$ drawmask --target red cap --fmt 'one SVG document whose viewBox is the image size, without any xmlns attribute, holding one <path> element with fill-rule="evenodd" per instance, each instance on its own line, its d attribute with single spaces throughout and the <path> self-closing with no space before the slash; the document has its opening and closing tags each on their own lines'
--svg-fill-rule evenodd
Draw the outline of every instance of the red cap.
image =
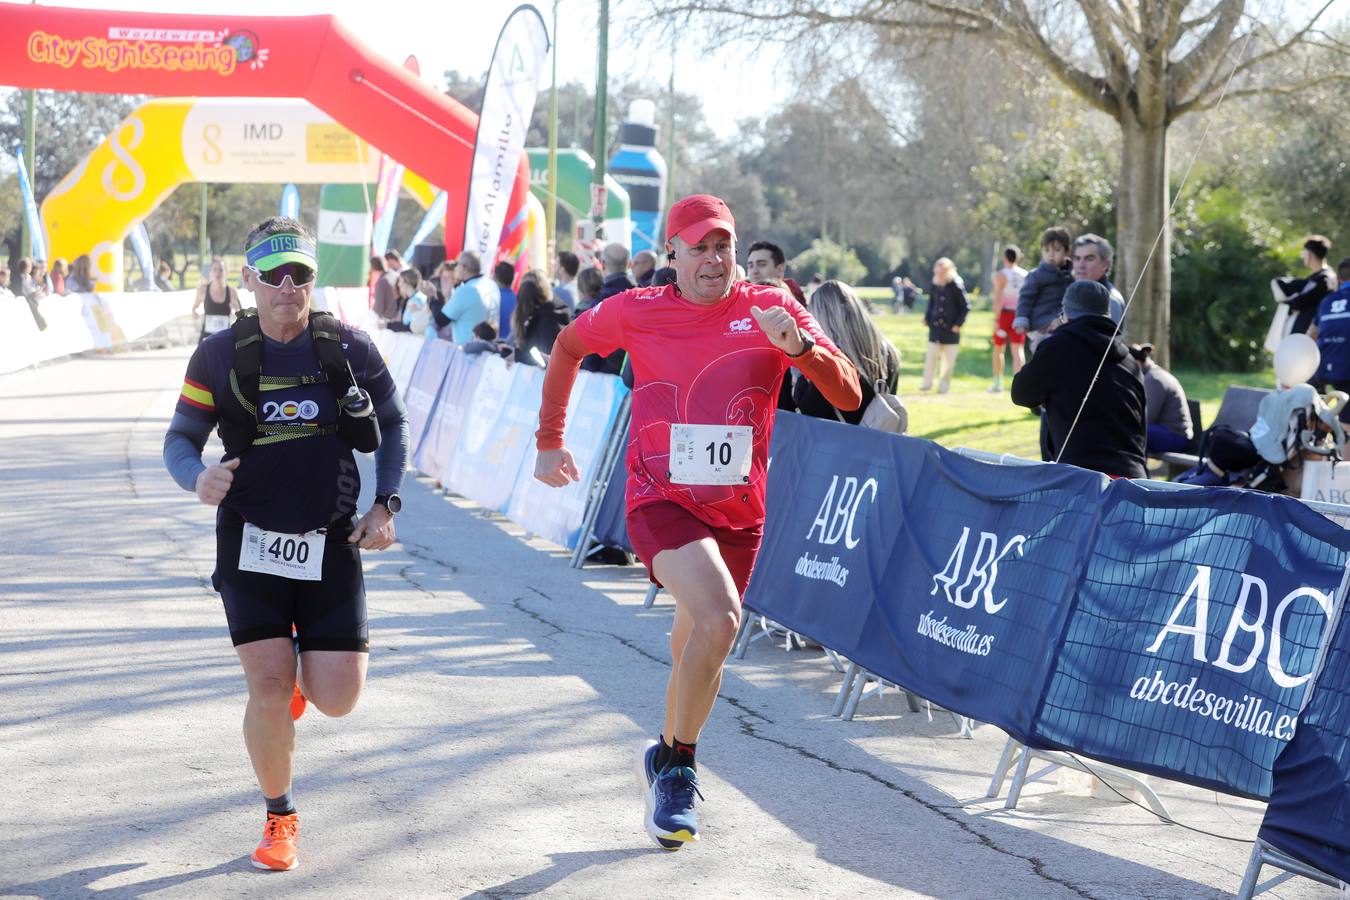
<svg viewBox="0 0 1350 900">
<path fill-rule="evenodd" d="M 667 241 L 677 235 L 688 243 L 696 243 L 710 231 L 719 228 L 727 230 L 734 240 L 736 236 L 734 219 L 729 208 L 723 200 L 710 195 L 700 194 L 686 197 L 673 204 L 667 216 Z"/>
</svg>

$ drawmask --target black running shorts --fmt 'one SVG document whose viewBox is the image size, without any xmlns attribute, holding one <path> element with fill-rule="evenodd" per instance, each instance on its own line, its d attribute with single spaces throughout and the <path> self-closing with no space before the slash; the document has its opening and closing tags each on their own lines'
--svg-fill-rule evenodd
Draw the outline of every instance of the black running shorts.
<svg viewBox="0 0 1350 900">
<path fill-rule="evenodd" d="M 363 574 L 358 547 L 346 542 L 355 525 L 350 519 L 328 526 L 321 581 L 304 581 L 238 569 L 244 521 L 235 512 L 221 507 L 217 520 L 217 559 L 212 584 L 222 597 L 232 641 L 235 646 L 269 638 L 291 638 L 294 623 L 301 651 L 345 651 L 368 652 L 368 627 Z"/>
</svg>

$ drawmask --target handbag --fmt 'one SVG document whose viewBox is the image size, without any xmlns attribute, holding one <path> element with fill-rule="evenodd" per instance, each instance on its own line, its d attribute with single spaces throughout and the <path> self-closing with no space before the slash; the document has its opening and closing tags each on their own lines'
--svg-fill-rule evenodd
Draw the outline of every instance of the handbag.
<svg viewBox="0 0 1350 900">
<path fill-rule="evenodd" d="M 898 396 L 887 391 L 884 381 L 878 379 L 874 386 L 874 396 L 865 409 L 858 425 L 876 430 L 897 434 L 905 434 L 908 424 L 908 415 L 906 409 Z M 840 422 L 848 423 L 836 407 L 833 411 Z"/>
</svg>

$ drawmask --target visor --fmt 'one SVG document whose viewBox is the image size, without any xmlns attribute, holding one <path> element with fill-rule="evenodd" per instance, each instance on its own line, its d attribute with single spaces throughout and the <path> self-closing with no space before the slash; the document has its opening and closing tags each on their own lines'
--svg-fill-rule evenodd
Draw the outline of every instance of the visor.
<svg viewBox="0 0 1350 900">
<path fill-rule="evenodd" d="M 252 247 L 246 249 L 246 263 L 258 270 L 265 271 L 275 269 L 286 263 L 296 263 L 316 269 L 316 253 L 314 241 L 293 233 L 280 233 L 268 236 Z"/>
</svg>

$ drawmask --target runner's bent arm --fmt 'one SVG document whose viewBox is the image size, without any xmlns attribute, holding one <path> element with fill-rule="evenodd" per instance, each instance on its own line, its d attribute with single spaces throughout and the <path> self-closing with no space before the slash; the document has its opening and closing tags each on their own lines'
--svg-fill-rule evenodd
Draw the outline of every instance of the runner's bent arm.
<svg viewBox="0 0 1350 900">
<path fill-rule="evenodd" d="M 544 378 L 539 419 L 540 425 L 536 435 L 536 446 L 539 451 L 562 449 L 567 405 L 582 359 L 591 352 L 577 331 L 575 323 L 571 323 L 560 332 L 554 344 Z"/>
<path fill-rule="evenodd" d="M 857 370 L 845 354 L 826 336 L 812 315 L 793 299 L 789 298 L 783 305 L 796 321 L 798 328 L 814 342 L 814 346 L 801 356 L 789 357 L 790 363 L 805 375 L 830 404 L 842 411 L 855 411 L 861 406 L 862 396 Z"/>
</svg>

